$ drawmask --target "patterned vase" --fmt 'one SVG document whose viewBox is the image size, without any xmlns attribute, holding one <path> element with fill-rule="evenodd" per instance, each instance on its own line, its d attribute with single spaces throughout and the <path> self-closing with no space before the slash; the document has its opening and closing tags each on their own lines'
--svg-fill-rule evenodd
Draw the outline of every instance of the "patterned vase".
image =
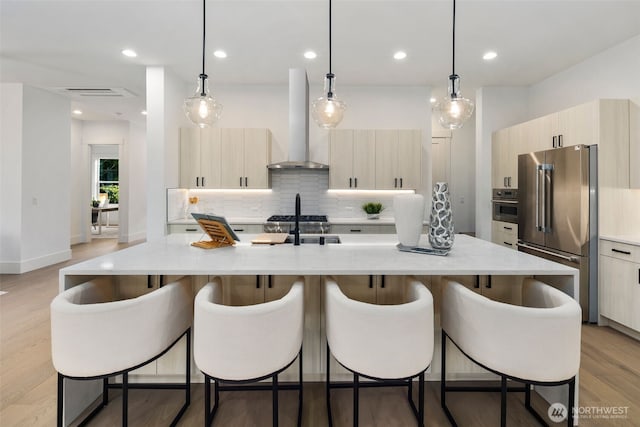
<svg viewBox="0 0 640 427">
<path fill-rule="evenodd" d="M 448 184 L 444 182 L 437 182 L 433 191 L 433 197 L 430 218 L 429 241 L 433 248 L 444 249 L 448 249 L 452 247 L 454 239 L 454 227 L 450 199 L 448 188 Z"/>
</svg>

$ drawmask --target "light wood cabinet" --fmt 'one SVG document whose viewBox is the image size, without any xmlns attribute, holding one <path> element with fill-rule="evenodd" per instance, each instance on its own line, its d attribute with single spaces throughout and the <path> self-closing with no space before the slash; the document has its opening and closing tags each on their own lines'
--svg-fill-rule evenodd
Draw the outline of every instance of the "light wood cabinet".
<svg viewBox="0 0 640 427">
<path fill-rule="evenodd" d="M 420 187 L 421 179 L 421 160 L 422 146 L 420 130 L 346 130 L 331 130 L 329 137 L 329 148 L 330 174 L 329 185 L 331 189 L 416 189 Z"/>
<path fill-rule="evenodd" d="M 599 311 L 601 315 L 633 330 L 640 331 L 640 289 L 640 246 L 631 245 L 600 239 L 599 277 Z"/>
<path fill-rule="evenodd" d="M 374 130 L 331 130 L 329 137 L 329 159 L 330 163 L 329 176 L 329 183 L 331 189 L 375 189 L 375 167 Z"/>
<path fill-rule="evenodd" d="M 517 250 L 518 225 L 513 223 L 506 222 L 500 221 L 492 221 L 492 242 L 512 249 Z"/>
<path fill-rule="evenodd" d="M 180 128 L 180 186 L 184 188 L 220 188 L 220 170 L 219 166 L 220 158 L 220 129 L 208 128 L 202 129 L 198 127 Z"/>
<path fill-rule="evenodd" d="M 382 190 L 395 189 L 414 189 L 419 188 L 421 180 L 421 132 L 417 130 L 376 130 L 375 135 L 376 167 L 376 178 L 375 187 Z"/>
<path fill-rule="evenodd" d="M 220 177 L 221 188 L 260 189 L 269 188 L 270 184 L 267 166 L 271 160 L 271 132 L 267 129 L 220 129 L 221 148 Z"/>
</svg>

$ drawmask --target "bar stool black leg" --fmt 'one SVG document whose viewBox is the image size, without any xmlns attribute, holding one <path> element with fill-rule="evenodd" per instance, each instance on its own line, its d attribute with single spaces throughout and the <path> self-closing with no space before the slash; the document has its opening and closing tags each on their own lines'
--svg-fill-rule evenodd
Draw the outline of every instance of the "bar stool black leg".
<svg viewBox="0 0 640 427">
<path fill-rule="evenodd" d="M 326 352 L 326 402 L 327 408 L 328 426 L 333 427 L 333 423 L 331 409 L 330 385 L 330 358 L 331 356 L 329 346 L 327 341 Z"/>
<path fill-rule="evenodd" d="M 128 425 L 128 374 L 126 371 L 122 376 L 122 388 L 123 392 L 122 397 L 123 401 L 122 408 L 122 426 L 127 427 Z"/>
<path fill-rule="evenodd" d="M 274 373 L 272 380 L 272 392 L 273 414 L 273 427 L 277 427 L 278 425 L 278 375 Z"/>
<path fill-rule="evenodd" d="M 64 394 L 64 376 L 58 372 L 57 389 L 57 427 L 63 427 L 63 410 L 64 404 L 63 406 Z"/>
<path fill-rule="evenodd" d="M 303 396 L 303 359 L 302 346 L 298 354 L 299 359 L 299 394 L 298 399 L 299 401 L 297 427 L 301 427 L 302 423 L 302 418 Z"/>
<path fill-rule="evenodd" d="M 359 378 L 358 374 L 354 373 L 353 388 L 353 413 L 354 411 L 353 418 L 353 426 L 358 427 L 359 422 L 358 417 L 359 419 Z"/>
<path fill-rule="evenodd" d="M 412 389 L 413 389 L 412 379 L 411 377 L 408 381 L 408 398 L 411 402 L 413 399 L 413 393 Z"/>
<path fill-rule="evenodd" d="M 191 397 L 190 388 L 191 390 L 191 332 L 190 328 L 187 333 L 186 340 L 186 397 L 185 395 L 186 401 L 186 406 L 190 405 Z"/>
<path fill-rule="evenodd" d="M 424 399 L 424 370 L 419 376 L 419 409 L 418 413 L 419 419 L 418 424 L 420 427 L 424 427 L 424 414 L 425 410 Z"/>
<path fill-rule="evenodd" d="M 575 376 L 569 383 L 568 409 L 568 413 L 567 424 L 568 427 L 573 427 L 574 423 L 574 416 L 573 411 L 574 413 L 575 390 Z"/>
<path fill-rule="evenodd" d="M 506 427 L 506 408 L 507 388 L 507 379 L 504 375 L 501 378 L 501 427 Z"/>
<path fill-rule="evenodd" d="M 108 377 L 107 377 L 103 379 L 103 394 L 102 405 L 105 406 L 108 404 L 108 381 L 109 381 Z"/>
</svg>

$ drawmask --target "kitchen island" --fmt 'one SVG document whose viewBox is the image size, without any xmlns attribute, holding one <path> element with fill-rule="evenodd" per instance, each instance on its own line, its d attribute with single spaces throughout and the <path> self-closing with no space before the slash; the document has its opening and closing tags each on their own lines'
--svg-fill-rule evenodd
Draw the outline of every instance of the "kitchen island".
<svg viewBox="0 0 640 427">
<path fill-rule="evenodd" d="M 290 244 L 267 245 L 250 243 L 255 235 L 241 235 L 235 246 L 207 250 L 191 246 L 191 242 L 199 240 L 196 234 L 173 234 L 160 239 L 135 246 L 79 263 L 60 270 L 60 292 L 98 276 L 111 276 L 126 298 L 148 291 L 147 286 L 156 287 L 163 277 L 165 282 L 179 276 L 192 276 L 195 291 L 213 275 L 225 278 L 254 277 L 247 287 L 254 292 L 266 280 L 271 288 L 271 278 L 290 284 L 297 276 L 305 276 L 304 380 L 309 381 L 323 380 L 325 355 L 324 318 L 322 306 L 322 276 L 336 276 L 339 283 L 348 285 L 354 278 L 369 278 L 367 289 L 372 287 L 372 277 L 380 278 L 385 292 L 396 287 L 404 276 L 416 276 L 430 288 L 435 300 L 435 325 L 439 330 L 439 316 L 440 276 L 478 277 L 478 291 L 484 294 L 485 288 L 480 285 L 479 277 L 494 278 L 494 289 L 501 278 L 508 288 L 519 288 L 519 277 L 535 276 L 560 288 L 577 299 L 579 290 L 578 270 L 465 235 L 457 235 L 453 248 L 447 256 L 439 256 L 400 252 L 396 247 L 397 235 L 353 234 L 339 235 L 341 243 L 313 244 L 308 243 L 297 246 Z M 66 420 L 70 421 L 100 394 L 100 383 L 74 382 L 68 386 L 65 400 Z M 179 373 L 181 349 L 167 353 L 168 361 L 158 360 L 157 365 L 140 371 L 140 380 L 166 380 Z M 448 364 L 452 369 L 452 379 L 494 379 L 493 374 L 488 374 L 448 349 Z M 436 332 L 434 359 L 428 377 L 432 380 L 439 380 L 439 331 Z M 195 366 L 192 370 L 194 381 L 200 380 L 200 375 Z M 423 235 L 420 244 L 427 245 L 427 236 Z M 240 287 L 229 281 L 230 288 Z M 340 374 L 337 365 L 332 373 Z M 285 372 L 282 380 L 288 380 Z"/>
</svg>

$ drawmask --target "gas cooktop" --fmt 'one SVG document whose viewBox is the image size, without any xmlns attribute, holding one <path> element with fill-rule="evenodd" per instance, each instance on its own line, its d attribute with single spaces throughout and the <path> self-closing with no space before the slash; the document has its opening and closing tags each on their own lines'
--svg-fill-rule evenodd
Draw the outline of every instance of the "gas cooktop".
<svg viewBox="0 0 640 427">
<path fill-rule="evenodd" d="M 302 215 L 298 218 L 300 222 L 328 222 L 327 215 Z M 295 215 L 271 215 L 267 220 L 267 222 L 295 222 Z"/>
</svg>

